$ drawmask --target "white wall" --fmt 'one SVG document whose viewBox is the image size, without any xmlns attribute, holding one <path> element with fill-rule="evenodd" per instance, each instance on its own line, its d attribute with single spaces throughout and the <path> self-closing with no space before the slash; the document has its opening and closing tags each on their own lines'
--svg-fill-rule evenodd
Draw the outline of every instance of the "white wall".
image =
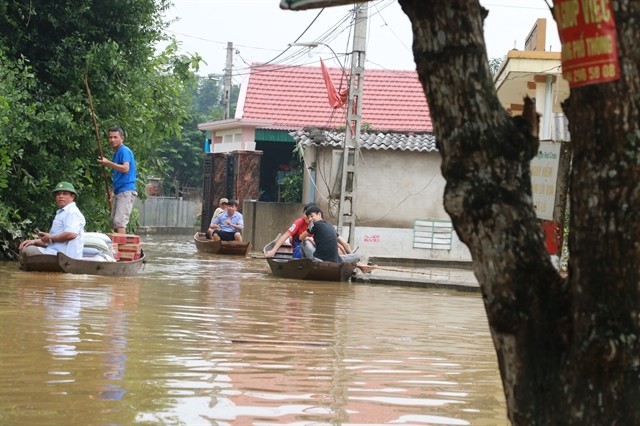
<svg viewBox="0 0 640 426">
<path fill-rule="evenodd" d="M 356 179 L 354 211 L 357 226 L 412 227 L 415 219 L 449 219 L 443 207 L 443 197 L 445 181 L 440 172 L 440 156 L 438 152 L 427 153 L 400 151 L 372 150 L 361 150 L 361 157 L 356 168 Z M 313 148 L 305 151 L 307 166 L 315 162 L 316 190 L 315 200 L 325 212 L 325 219 L 335 222 L 338 209 L 338 199 L 340 188 L 340 151 L 322 147 L 314 153 Z M 309 180 L 309 175 L 305 174 L 305 179 Z"/>
<path fill-rule="evenodd" d="M 458 238 L 454 230 L 452 234 L 451 250 L 423 249 L 413 248 L 414 233 L 412 229 L 356 227 L 355 232 L 355 241 L 352 248 L 358 250 L 355 252 L 364 257 L 383 257 L 409 259 L 424 259 L 454 261 L 471 261 L 471 256 L 467 247 Z"/>
<path fill-rule="evenodd" d="M 471 257 L 465 245 L 461 243 L 453 231 L 450 250 L 419 249 L 413 248 L 414 234 L 413 228 L 415 220 L 450 220 L 442 205 L 445 182 L 440 170 L 441 161 L 439 153 L 375 150 L 361 150 L 361 157 L 356 168 L 356 178 L 354 212 L 357 220 L 353 248 L 358 248 L 358 253 L 364 256 L 378 256 L 404 258 L 471 261 Z M 330 148 L 307 148 L 305 152 L 306 166 L 315 164 L 315 200 L 323 210 L 325 219 L 333 224 L 337 224 L 338 204 L 337 197 L 340 191 L 341 151 Z M 305 189 L 311 186 L 308 173 L 305 177 Z"/>
<path fill-rule="evenodd" d="M 362 160 L 357 169 L 355 213 L 358 219 L 356 223 L 366 226 L 377 226 L 412 227 L 415 219 L 429 218 L 434 219 L 449 219 L 443 207 L 443 197 L 445 182 L 440 170 L 441 161 L 439 152 L 428 153 L 376 150 L 362 150 Z"/>
</svg>

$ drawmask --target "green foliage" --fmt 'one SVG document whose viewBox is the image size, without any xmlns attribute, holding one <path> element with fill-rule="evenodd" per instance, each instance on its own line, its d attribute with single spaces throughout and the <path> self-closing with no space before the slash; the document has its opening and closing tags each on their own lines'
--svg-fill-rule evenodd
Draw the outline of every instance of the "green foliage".
<svg viewBox="0 0 640 426">
<path fill-rule="evenodd" d="M 200 78 L 197 79 L 197 83 L 192 90 L 192 95 L 194 99 L 194 109 L 196 114 L 209 121 L 220 119 L 223 117 L 223 113 L 221 101 L 221 95 L 222 89 L 220 83 L 223 76 L 211 74 L 206 77 Z"/>
<path fill-rule="evenodd" d="M 207 78 L 198 78 L 195 74 L 191 74 L 188 80 L 189 84 L 185 85 L 182 94 L 188 107 L 189 114 L 181 126 L 182 128 L 181 134 L 175 137 L 165 139 L 156 147 L 158 158 L 164 159 L 163 166 L 156 169 L 155 175 L 163 180 L 163 191 L 166 195 L 179 193 L 183 187 L 200 187 L 202 183 L 203 151 L 204 133 L 198 129 L 197 125 L 202 122 L 222 119 L 222 110 L 219 103 L 219 85 L 214 76 Z"/>
<path fill-rule="evenodd" d="M 301 202 L 302 198 L 303 174 L 303 168 L 304 167 L 300 166 L 293 170 L 284 177 L 281 182 L 281 195 L 284 200 L 284 202 L 293 203 Z"/>
<path fill-rule="evenodd" d="M 10 257 L 17 247 L 16 237 L 23 238 L 31 224 L 47 230 L 55 213 L 55 204 L 49 190 L 60 180 L 71 181 L 80 193 L 77 204 L 87 218 L 87 231 L 109 231 L 106 196 L 113 170 L 100 167 L 96 160 L 100 152 L 109 158 L 112 154 L 105 129 L 116 123 L 127 131 L 125 143 L 133 150 L 138 164 L 138 192 L 144 197 L 143 186 L 148 175 L 158 176 L 175 187 L 176 193 L 184 186 L 196 187 L 201 186 L 203 133 L 197 129 L 197 123 L 223 118 L 219 80 L 197 78 L 195 74 L 202 59 L 197 55 L 178 55 L 176 42 L 170 43 L 160 55 L 155 52 L 155 44 L 162 39 L 162 14 L 169 6 L 168 0 L 115 0 L 108 2 L 93 0 L 32 0 L 26 3 L 18 0 L 0 0 L 0 106 L 0 197 L 2 208 L 0 218 L 4 231 L 0 237 L 0 256 Z M 97 139 L 84 82 L 86 76 L 90 87 L 98 129 Z M 239 91 L 238 86 L 232 86 L 231 98 L 233 115 Z M 139 223 L 134 214 L 129 223 L 134 227 Z"/>
<path fill-rule="evenodd" d="M 111 180 L 111 168 L 104 172 L 97 162 L 98 151 L 109 158 L 112 154 L 105 129 L 114 124 L 122 126 L 128 133 L 125 142 L 135 153 L 138 164 L 139 190 L 148 175 L 181 168 L 200 171 L 198 164 L 203 138 L 181 145 L 183 124 L 195 121 L 189 90 L 194 80 L 193 72 L 201 59 L 197 56 L 178 56 L 175 44 L 171 44 L 159 55 L 155 54 L 155 43 L 161 39 L 161 14 L 170 4 L 165 0 L 117 0 L 106 2 L 95 0 L 32 0 L 28 2 L 0 0 L 0 112 L 0 197 L 1 203 L 0 222 L 4 231 L 0 237 L 0 256 L 9 257 L 17 245 L 15 238 L 23 238 L 29 223 L 47 230 L 56 210 L 50 190 L 60 179 L 72 182 L 79 192 L 78 205 L 87 219 L 87 231 L 108 230 L 108 207 L 106 201 L 106 189 Z M 85 75 L 90 85 L 98 128 L 99 142 L 96 137 L 84 82 Z M 175 168 L 166 166 L 177 154 L 181 159 Z"/>
<path fill-rule="evenodd" d="M 2 130 L 0 134 L 0 190 L 5 191 L 9 190 L 9 177 L 11 173 L 21 162 L 25 151 L 15 145 L 15 136 L 22 133 L 25 138 L 33 139 L 33 130 L 31 126 L 37 109 L 33 102 L 28 102 L 28 90 L 33 84 L 33 77 L 24 66 L 22 58 L 14 63 L 8 61 L 0 48 L 0 122 Z"/>
<path fill-rule="evenodd" d="M 220 120 L 224 117 L 224 107 L 221 95 L 221 76 L 211 74 L 206 77 L 201 77 L 191 74 L 188 79 L 188 83 L 183 87 L 185 100 L 185 104 L 188 104 L 190 113 L 187 118 L 182 124 L 182 132 L 178 137 L 164 139 L 156 148 L 158 159 L 164 160 L 161 167 L 157 167 L 153 175 L 161 178 L 163 182 L 163 194 L 180 194 L 184 188 L 196 188 L 202 186 L 203 146 L 205 134 L 197 128 L 199 123 Z M 239 94 L 239 86 L 232 86 L 231 95 L 231 113 L 233 115 Z"/>
<path fill-rule="evenodd" d="M 505 61 L 506 57 L 502 57 L 498 58 L 493 58 L 489 59 L 489 69 L 491 76 L 495 76 L 499 70 L 503 62 Z"/>
<path fill-rule="evenodd" d="M 19 211 L 10 209 L 3 204 L 0 204 L 0 260 L 15 259 L 18 257 L 18 253 L 17 246 L 20 240 L 25 239 L 28 233 L 27 229 L 32 222 L 28 219 L 21 219 Z"/>
</svg>

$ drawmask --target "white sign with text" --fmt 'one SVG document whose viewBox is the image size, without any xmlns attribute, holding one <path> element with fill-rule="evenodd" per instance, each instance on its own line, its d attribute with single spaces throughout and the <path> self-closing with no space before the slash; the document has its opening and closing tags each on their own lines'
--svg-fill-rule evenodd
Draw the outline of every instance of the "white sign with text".
<svg viewBox="0 0 640 426">
<path fill-rule="evenodd" d="M 533 202 L 538 218 L 548 220 L 553 220 L 553 213 L 555 201 L 558 174 L 561 143 L 549 141 L 540 141 L 540 145 L 537 156 L 531 160 L 531 175 Z"/>
</svg>

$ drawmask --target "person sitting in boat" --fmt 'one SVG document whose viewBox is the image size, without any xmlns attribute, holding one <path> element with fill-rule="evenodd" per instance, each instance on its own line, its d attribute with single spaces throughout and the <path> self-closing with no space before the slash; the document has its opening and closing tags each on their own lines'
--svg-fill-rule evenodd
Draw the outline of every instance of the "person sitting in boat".
<svg viewBox="0 0 640 426">
<path fill-rule="evenodd" d="M 22 256 L 30 256 L 44 254 L 56 255 L 59 252 L 63 252 L 68 256 L 80 260 L 83 256 L 85 218 L 75 203 L 78 195 L 73 185 L 68 182 L 59 182 L 52 191 L 53 192 L 58 209 L 49 232 L 37 231 L 39 239 L 25 240 L 20 244 L 19 249 Z"/>
<path fill-rule="evenodd" d="M 220 214 L 226 211 L 229 201 L 228 199 L 223 197 L 219 200 L 219 204 L 215 211 L 213 215 L 212 220 Z"/>
<path fill-rule="evenodd" d="M 336 263 L 341 263 L 345 262 L 352 263 L 357 263 L 361 258 L 357 255 L 352 253 L 348 242 L 338 234 L 335 228 L 330 224 L 324 221 L 321 209 L 317 205 L 313 205 L 305 210 L 305 214 L 309 220 L 308 228 L 300 235 L 300 239 L 303 243 L 303 248 L 306 256 L 316 261 L 324 261 Z M 310 238 L 312 235 L 316 244 L 306 244 L 306 240 Z M 338 245 L 342 248 L 346 254 L 340 255 Z"/>
<path fill-rule="evenodd" d="M 303 215 L 295 220 L 293 224 L 278 238 L 273 247 L 273 248 L 265 253 L 265 257 L 274 257 L 281 246 L 289 239 L 292 247 L 292 258 L 297 259 L 304 257 L 304 253 L 301 246 L 300 236 L 307 228 L 309 219 L 307 217 L 304 213 L 309 207 L 317 205 L 313 202 L 310 202 L 303 207 Z"/>
<path fill-rule="evenodd" d="M 211 237 L 213 233 L 214 228 L 213 227 L 213 220 L 218 216 L 225 211 L 226 211 L 229 200 L 228 199 L 223 197 L 219 200 L 219 204 L 211 218 L 209 230 L 208 228 L 207 233 L 207 239 L 211 239 Z"/>
<path fill-rule="evenodd" d="M 229 200 L 227 204 L 227 209 L 222 213 L 212 220 L 213 233 L 212 236 L 213 241 L 242 241 L 242 237 L 241 233 L 244 226 L 242 213 L 237 212 L 237 206 L 238 204 L 236 200 Z"/>
</svg>

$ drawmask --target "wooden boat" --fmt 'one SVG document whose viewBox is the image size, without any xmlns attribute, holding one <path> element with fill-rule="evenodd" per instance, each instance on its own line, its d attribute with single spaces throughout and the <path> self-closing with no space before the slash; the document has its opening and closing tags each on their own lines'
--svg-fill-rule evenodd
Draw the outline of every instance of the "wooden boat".
<svg viewBox="0 0 640 426">
<path fill-rule="evenodd" d="M 20 256 L 20 269 L 24 271 L 31 272 L 64 272 L 59 263 L 56 255 L 44 254 L 39 255 L 25 256 Z"/>
<path fill-rule="evenodd" d="M 231 255 L 246 256 L 251 248 L 251 242 L 223 241 L 214 241 L 206 238 L 206 234 L 201 232 L 197 232 L 194 236 L 194 241 L 198 252 L 226 255 Z"/>
<path fill-rule="evenodd" d="M 97 275 L 106 276 L 129 276 L 137 274 L 138 272 L 146 262 L 144 251 L 141 250 L 140 258 L 135 260 L 127 261 L 120 260 L 116 262 L 110 262 L 81 259 L 75 259 L 59 252 L 57 256 L 59 264 L 63 271 L 68 273 L 77 274 Z"/>
<path fill-rule="evenodd" d="M 101 275 L 102 276 L 126 276 L 135 275 L 146 262 L 144 252 L 141 251 L 140 260 L 111 262 L 82 259 L 75 259 L 68 256 L 63 253 L 57 253 L 57 255 L 46 255 L 46 254 L 30 256 L 25 256 L 20 258 L 20 269 L 31 272 L 64 272 L 74 274 Z"/>
<path fill-rule="evenodd" d="M 307 258 L 297 259 L 292 258 L 292 249 L 290 245 L 283 245 L 278 250 L 274 257 L 266 257 L 268 263 L 273 274 L 279 277 L 297 279 L 325 281 L 348 281 L 354 273 L 356 263 L 337 263 L 320 261 L 320 262 Z M 275 244 L 275 240 L 265 246 L 263 250 L 264 253 L 268 252 Z"/>
</svg>

